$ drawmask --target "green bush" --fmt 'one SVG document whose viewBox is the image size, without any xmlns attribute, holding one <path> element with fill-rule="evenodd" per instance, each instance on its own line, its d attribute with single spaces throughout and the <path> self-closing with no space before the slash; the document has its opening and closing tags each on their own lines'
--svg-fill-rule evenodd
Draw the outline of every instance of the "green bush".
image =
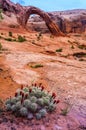
<svg viewBox="0 0 86 130">
<path fill-rule="evenodd" d="M 22 42 L 26 41 L 25 37 L 20 35 L 18 37 L 18 42 Z"/>
<path fill-rule="evenodd" d="M 56 99 L 55 101 L 56 95 L 57 94 L 53 93 L 51 94 L 45 90 L 44 89 L 44 88 L 41 83 L 41 85 L 33 84 L 35 85 L 25 87 L 21 86 L 21 88 L 17 90 L 14 97 L 10 97 L 10 98 L 6 100 L 5 104 L 7 112 L 8 111 L 12 111 L 12 113 L 16 115 L 17 114 L 19 114 L 19 116 L 26 117 L 28 119 L 33 119 L 27 116 L 29 115 L 33 115 L 33 117 L 37 119 L 38 120 L 39 120 L 46 116 L 48 112 L 51 112 L 55 110 L 56 108 L 56 104 L 59 103 Z"/>
<path fill-rule="evenodd" d="M 0 42 L 0 52 L 2 49 L 2 44 Z"/>
<path fill-rule="evenodd" d="M 44 66 L 41 64 L 37 64 L 35 65 L 31 65 L 31 68 L 39 68 Z"/>
<path fill-rule="evenodd" d="M 62 52 L 62 50 L 64 49 L 60 48 L 55 51 L 57 52 Z"/>
<path fill-rule="evenodd" d="M 2 9 L 0 9 L 0 20 L 4 19 L 3 18 L 2 13 Z"/>
<path fill-rule="evenodd" d="M 12 32 L 9 32 L 9 36 L 12 37 Z"/>
<path fill-rule="evenodd" d="M 78 45 L 78 48 L 81 49 L 86 50 L 86 45 Z"/>
<path fill-rule="evenodd" d="M 11 38 L 4 38 L 4 40 L 12 42 L 14 40 Z"/>
<path fill-rule="evenodd" d="M 39 41 L 42 37 L 42 33 L 40 31 L 39 34 L 37 36 L 37 41 Z"/>
</svg>

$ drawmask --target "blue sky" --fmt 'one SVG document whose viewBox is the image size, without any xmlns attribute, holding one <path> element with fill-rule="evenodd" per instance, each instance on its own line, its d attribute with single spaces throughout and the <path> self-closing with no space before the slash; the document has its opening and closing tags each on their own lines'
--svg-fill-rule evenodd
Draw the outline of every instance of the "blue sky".
<svg viewBox="0 0 86 130">
<path fill-rule="evenodd" d="M 17 3 L 17 2 L 21 4 L 26 6 L 27 5 L 31 5 L 41 8 L 42 10 L 49 11 L 55 11 L 64 10 L 79 9 L 86 9 L 86 0 L 11 0 L 16 3 Z"/>
</svg>

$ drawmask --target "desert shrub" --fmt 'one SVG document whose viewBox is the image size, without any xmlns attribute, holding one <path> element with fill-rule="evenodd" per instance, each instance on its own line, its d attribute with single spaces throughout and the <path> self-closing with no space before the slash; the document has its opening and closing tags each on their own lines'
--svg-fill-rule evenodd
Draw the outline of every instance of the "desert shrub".
<svg viewBox="0 0 86 130">
<path fill-rule="evenodd" d="M 2 49 L 2 44 L 0 42 L 0 52 Z"/>
<path fill-rule="evenodd" d="M 25 37 L 20 35 L 18 37 L 18 42 L 22 42 L 26 41 Z"/>
<path fill-rule="evenodd" d="M 83 45 L 78 45 L 78 48 L 81 49 L 86 50 L 86 45 L 82 44 Z"/>
<path fill-rule="evenodd" d="M 81 58 L 86 57 L 86 53 L 84 52 L 77 52 L 73 54 L 74 57 Z"/>
<path fill-rule="evenodd" d="M 62 52 L 62 48 L 60 48 L 55 51 L 57 52 Z"/>
<path fill-rule="evenodd" d="M 12 42 L 14 40 L 11 38 L 4 38 L 4 40 Z"/>
<path fill-rule="evenodd" d="M 39 41 L 42 37 L 42 33 L 40 31 L 39 34 L 37 36 L 37 41 Z"/>
<path fill-rule="evenodd" d="M 4 19 L 3 18 L 2 13 L 2 9 L 0 9 L 0 20 Z"/>
<path fill-rule="evenodd" d="M 9 32 L 9 36 L 12 37 L 12 32 Z"/>
<path fill-rule="evenodd" d="M 54 37 L 51 33 L 50 38 L 54 39 Z"/>
<path fill-rule="evenodd" d="M 63 109 L 61 109 L 61 115 L 66 116 L 68 114 L 69 110 L 69 108 L 67 107 Z"/>
<path fill-rule="evenodd" d="M 35 65 L 31 65 L 31 68 L 39 68 L 44 66 L 41 64 L 37 64 Z"/>
<path fill-rule="evenodd" d="M 54 93 L 51 94 L 45 90 L 41 83 L 38 85 L 35 83 L 30 86 L 24 87 L 22 84 L 21 88 L 19 88 L 16 92 L 14 97 L 11 97 L 7 99 L 5 103 L 6 109 L 7 111 L 11 111 L 12 113 L 16 115 L 16 114 L 20 116 L 25 117 L 29 119 L 36 118 L 37 120 L 41 119 L 46 116 L 47 116 L 47 113 L 52 112 L 56 109 L 56 106 L 59 102 L 59 100 L 56 100 L 56 94 Z"/>
<path fill-rule="evenodd" d="M 74 49 L 74 46 L 72 44 L 71 49 Z"/>
</svg>

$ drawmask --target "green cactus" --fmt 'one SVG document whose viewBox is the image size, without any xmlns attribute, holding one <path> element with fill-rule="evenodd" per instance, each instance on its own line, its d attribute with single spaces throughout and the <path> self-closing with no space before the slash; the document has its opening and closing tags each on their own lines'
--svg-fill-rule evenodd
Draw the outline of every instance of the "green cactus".
<svg viewBox="0 0 86 130">
<path fill-rule="evenodd" d="M 46 97 L 48 94 L 46 91 L 42 91 L 42 97 Z"/>
<path fill-rule="evenodd" d="M 22 107 L 21 102 L 22 101 L 18 101 L 16 104 L 16 108 L 17 110 L 21 108 Z"/>
<path fill-rule="evenodd" d="M 18 109 L 16 109 L 16 105 L 12 105 L 11 109 L 13 113 L 14 112 Z"/>
<path fill-rule="evenodd" d="M 42 117 L 40 113 L 36 113 L 36 119 L 39 120 L 42 118 Z"/>
<path fill-rule="evenodd" d="M 20 112 L 21 116 L 27 116 L 28 115 L 28 111 L 27 108 L 23 107 L 20 109 Z"/>
<path fill-rule="evenodd" d="M 17 102 L 17 98 L 16 97 L 12 97 L 14 98 L 11 98 L 11 104 L 15 104 Z"/>
<path fill-rule="evenodd" d="M 41 114 L 41 117 L 45 117 L 47 113 L 46 109 L 42 109 L 38 112 Z"/>
<path fill-rule="evenodd" d="M 25 99 L 27 100 L 24 100 L 23 104 L 26 108 L 30 108 L 31 102 L 29 99 Z"/>
<path fill-rule="evenodd" d="M 7 99 L 5 103 L 6 107 L 7 112 L 8 111 L 12 111 L 15 115 L 24 116 L 22 117 L 27 117 L 27 119 L 33 119 L 34 117 L 35 116 L 37 120 L 39 120 L 47 115 L 47 112 L 51 112 L 55 110 L 56 106 L 54 98 L 52 98 L 52 95 L 40 87 L 37 87 L 36 85 L 29 88 L 27 87 L 22 88 L 24 87 L 20 88 L 22 89 L 17 89 L 16 94 L 15 92 L 15 97 Z"/>
<path fill-rule="evenodd" d="M 49 105 L 50 103 L 49 98 L 45 97 L 43 97 L 43 101 L 45 105 Z"/>
<path fill-rule="evenodd" d="M 37 107 L 38 107 L 36 103 L 32 103 L 30 107 L 30 109 L 32 112 L 36 112 L 37 111 Z"/>
<path fill-rule="evenodd" d="M 42 98 L 39 98 L 37 101 L 37 103 L 41 106 L 45 105 L 44 104 L 44 102 Z"/>
<path fill-rule="evenodd" d="M 48 111 L 50 111 L 51 112 L 55 110 L 56 106 L 55 104 L 51 103 L 50 103 L 48 107 Z"/>
<path fill-rule="evenodd" d="M 30 99 L 30 100 L 32 103 L 36 103 L 37 99 L 35 96 L 32 96 Z"/>
<path fill-rule="evenodd" d="M 11 104 L 11 100 L 9 99 L 8 98 L 5 102 L 6 106 L 8 104 Z"/>
<path fill-rule="evenodd" d="M 23 90 L 26 94 L 27 91 L 29 95 L 29 89 L 26 87 L 24 87 Z"/>
<path fill-rule="evenodd" d="M 35 94 L 35 95 L 37 98 L 41 98 L 42 96 L 42 91 L 38 89 Z"/>
<path fill-rule="evenodd" d="M 33 88 L 31 94 L 30 92 L 30 96 L 34 96 L 36 92 L 35 88 Z"/>
<path fill-rule="evenodd" d="M 11 105 L 9 104 L 6 105 L 6 110 L 9 111 L 11 111 Z"/>
<path fill-rule="evenodd" d="M 19 97 L 21 89 L 17 89 L 16 92 L 18 95 Z"/>
<path fill-rule="evenodd" d="M 19 101 L 23 98 L 22 97 L 21 95 L 17 97 L 16 100 Z"/>
</svg>

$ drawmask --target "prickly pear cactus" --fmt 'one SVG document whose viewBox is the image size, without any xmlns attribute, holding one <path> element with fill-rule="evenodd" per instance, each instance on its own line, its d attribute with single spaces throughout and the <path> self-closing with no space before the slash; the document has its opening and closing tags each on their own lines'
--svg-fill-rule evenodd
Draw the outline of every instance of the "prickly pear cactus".
<svg viewBox="0 0 86 130">
<path fill-rule="evenodd" d="M 31 119 L 36 118 L 37 120 L 41 120 L 40 119 L 45 117 L 46 115 L 47 117 L 47 113 L 50 112 L 54 111 L 56 108 L 56 104 L 59 103 L 59 100 L 56 100 L 56 95 L 57 94 L 53 93 L 52 94 L 46 91 L 42 85 L 42 84 L 37 85 L 36 83 L 31 86 L 23 87 L 25 86 L 21 85 L 21 89 L 20 87 L 16 92 L 14 97 L 11 97 L 7 99 L 5 103 L 6 109 L 8 111 L 10 111 L 15 114 L 19 114 L 19 116 L 26 117 L 27 119 Z M 32 114 L 32 117 L 29 116 L 31 116 Z M 30 114 L 31 112 L 31 115 Z"/>
</svg>

